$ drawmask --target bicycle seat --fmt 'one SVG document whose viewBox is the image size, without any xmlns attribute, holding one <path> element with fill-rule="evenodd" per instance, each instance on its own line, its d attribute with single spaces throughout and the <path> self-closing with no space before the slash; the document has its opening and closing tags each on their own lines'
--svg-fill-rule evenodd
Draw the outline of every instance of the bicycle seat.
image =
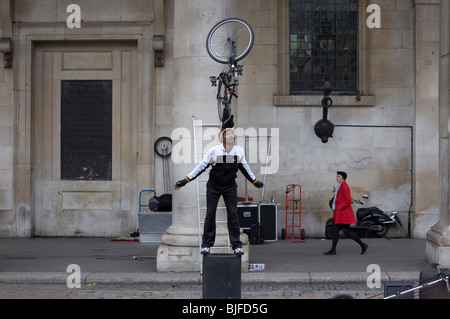
<svg viewBox="0 0 450 319">
<path fill-rule="evenodd" d="M 233 128 L 234 126 L 234 122 L 233 120 L 234 116 L 235 115 L 231 114 L 230 115 L 227 119 L 222 122 L 222 130 L 226 129 L 227 128 Z"/>
</svg>

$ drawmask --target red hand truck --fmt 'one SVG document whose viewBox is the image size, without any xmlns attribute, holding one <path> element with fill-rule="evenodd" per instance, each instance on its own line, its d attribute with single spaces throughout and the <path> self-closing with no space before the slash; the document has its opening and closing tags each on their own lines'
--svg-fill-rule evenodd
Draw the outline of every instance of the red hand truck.
<svg viewBox="0 0 450 319">
<path fill-rule="evenodd" d="M 297 184 L 290 184 L 286 186 L 286 211 L 285 226 L 286 228 L 282 230 L 282 238 L 291 241 L 299 241 L 305 239 L 305 230 L 301 228 L 301 186 Z"/>
</svg>

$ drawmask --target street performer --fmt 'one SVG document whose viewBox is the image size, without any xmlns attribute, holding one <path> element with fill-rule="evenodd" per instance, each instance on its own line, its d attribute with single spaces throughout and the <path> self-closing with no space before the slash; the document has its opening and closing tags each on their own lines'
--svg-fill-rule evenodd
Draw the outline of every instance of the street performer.
<svg viewBox="0 0 450 319">
<path fill-rule="evenodd" d="M 256 188 L 263 188 L 264 184 L 256 179 L 246 161 L 243 148 L 235 144 L 236 137 L 232 128 L 225 128 L 220 132 L 219 139 L 222 143 L 210 149 L 199 164 L 183 179 L 179 181 L 174 185 L 174 189 L 177 190 L 196 178 L 200 175 L 210 166 L 211 168 L 206 191 L 207 208 L 203 233 L 201 254 L 205 255 L 210 253 L 210 248 L 214 245 L 216 233 L 216 210 L 220 196 L 223 196 L 227 212 L 227 224 L 230 241 L 235 254 L 239 255 L 243 255 L 242 244 L 240 240 L 240 229 L 237 211 L 237 186 L 236 181 L 238 169 Z"/>
</svg>

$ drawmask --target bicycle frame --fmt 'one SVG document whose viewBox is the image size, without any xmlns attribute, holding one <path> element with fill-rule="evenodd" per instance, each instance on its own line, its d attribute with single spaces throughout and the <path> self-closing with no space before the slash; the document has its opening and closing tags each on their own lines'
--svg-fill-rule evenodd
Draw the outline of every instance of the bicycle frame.
<svg viewBox="0 0 450 319">
<path fill-rule="evenodd" d="M 241 68 L 239 69 L 233 66 L 230 66 L 230 71 L 227 73 L 223 72 L 219 74 L 217 78 L 219 81 L 219 85 L 218 89 L 217 98 L 218 99 L 228 106 L 231 102 L 233 96 L 238 98 L 235 88 L 239 85 L 238 75 L 242 75 L 242 66 L 237 66 Z M 221 86 L 224 85 L 226 89 L 226 95 L 221 96 Z M 231 82 L 233 78 L 235 79 Z"/>
<path fill-rule="evenodd" d="M 216 98 L 217 102 L 222 105 L 223 109 L 219 115 L 223 124 L 232 117 L 231 106 L 232 98 L 234 97 L 238 98 L 238 95 L 236 93 L 236 88 L 239 84 L 238 76 L 242 76 L 243 72 L 243 66 L 239 65 L 229 64 L 229 70 L 226 72 L 222 72 L 217 76 L 211 76 L 210 79 L 213 87 L 218 86 Z M 230 63 L 232 63 L 233 57 L 230 57 Z"/>
<path fill-rule="evenodd" d="M 227 106 L 231 105 L 231 100 L 233 96 L 238 97 L 235 92 L 235 88 L 239 85 L 239 81 L 238 76 L 242 76 L 243 72 L 243 65 L 236 65 L 235 56 L 235 44 L 232 38 L 229 38 L 230 53 L 228 63 L 229 68 L 228 72 L 221 72 L 218 77 L 210 76 L 210 81 L 212 82 L 212 86 L 216 86 L 219 80 L 218 94 L 217 92 L 217 99 L 220 100 Z M 227 94 L 221 97 L 221 85 L 225 86 Z M 231 82 L 233 77 L 235 81 Z"/>
<path fill-rule="evenodd" d="M 231 112 L 231 102 L 233 97 L 238 98 L 236 91 L 239 81 L 238 77 L 243 75 L 243 66 L 236 63 L 244 58 L 250 51 L 253 45 L 254 39 L 254 33 L 252 28 L 246 21 L 236 18 L 230 18 L 221 21 L 212 28 L 207 37 L 206 46 L 209 55 L 217 62 L 228 65 L 228 70 L 225 70 L 217 76 L 210 76 L 210 80 L 213 87 L 218 86 L 216 96 L 219 118 L 222 122 L 222 126 L 229 125 L 233 126 L 233 116 Z M 243 44 L 244 51 L 240 51 L 241 45 Z"/>
</svg>

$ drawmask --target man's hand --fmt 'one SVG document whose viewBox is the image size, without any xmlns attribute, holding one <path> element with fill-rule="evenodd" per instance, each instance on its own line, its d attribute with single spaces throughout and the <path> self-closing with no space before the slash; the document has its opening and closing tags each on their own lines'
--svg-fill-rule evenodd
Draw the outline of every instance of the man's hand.
<svg viewBox="0 0 450 319">
<path fill-rule="evenodd" d="M 254 183 L 254 186 L 260 189 L 264 187 L 264 183 L 260 181 L 256 181 L 256 183 Z"/>
<path fill-rule="evenodd" d="M 182 187 L 186 185 L 187 183 L 188 182 L 184 179 L 181 180 L 180 180 L 174 185 L 174 189 L 177 190 Z"/>
</svg>

